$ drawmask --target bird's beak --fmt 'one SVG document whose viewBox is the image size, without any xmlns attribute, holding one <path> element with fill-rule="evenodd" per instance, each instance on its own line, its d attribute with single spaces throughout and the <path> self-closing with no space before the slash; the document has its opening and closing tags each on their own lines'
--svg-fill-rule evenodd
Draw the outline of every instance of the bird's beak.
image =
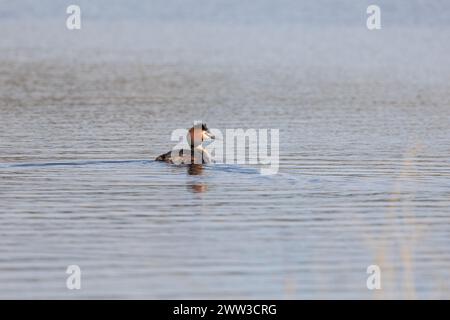
<svg viewBox="0 0 450 320">
<path fill-rule="evenodd" d="M 209 131 L 204 131 L 203 135 L 204 135 L 205 138 L 214 140 L 215 138 L 215 136 L 208 130 Z"/>
</svg>

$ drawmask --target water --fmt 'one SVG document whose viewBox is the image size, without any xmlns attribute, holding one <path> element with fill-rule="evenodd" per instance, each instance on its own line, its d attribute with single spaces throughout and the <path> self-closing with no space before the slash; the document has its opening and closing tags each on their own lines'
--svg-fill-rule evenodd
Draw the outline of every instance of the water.
<svg viewBox="0 0 450 320">
<path fill-rule="evenodd" d="M 229 25 L 227 13 L 214 20 L 200 10 L 197 23 L 160 7 L 155 15 L 171 17 L 167 22 L 136 20 L 131 6 L 119 22 L 97 21 L 92 13 L 79 33 L 68 33 L 55 18 L 36 19 L 25 1 L 19 6 L 2 12 L 0 55 L 0 298 L 450 298 L 450 216 L 450 125 L 448 27 L 427 25 L 429 14 L 416 19 L 420 25 L 387 27 L 376 34 L 360 28 L 352 12 L 332 18 L 329 12 L 311 25 L 282 22 L 285 14 L 277 12 L 269 19 L 263 5 L 254 19 L 237 18 L 239 23 Z M 189 127 L 194 120 L 203 120 L 212 128 L 280 128 L 280 173 L 261 177 L 257 166 L 225 164 L 199 167 L 174 166 L 152 161 L 158 155 L 171 149 L 170 135 L 173 129 Z M 65 269 L 74 263 L 82 269 L 82 290 L 67 290 Z M 382 291 L 368 291 L 366 268 L 375 263 L 382 270 Z M 46 3 L 38 15 L 55 15 L 58 9 Z M 311 7 L 308 12 L 319 13 L 320 7 Z M 386 14 L 397 18 L 399 10 Z"/>
</svg>

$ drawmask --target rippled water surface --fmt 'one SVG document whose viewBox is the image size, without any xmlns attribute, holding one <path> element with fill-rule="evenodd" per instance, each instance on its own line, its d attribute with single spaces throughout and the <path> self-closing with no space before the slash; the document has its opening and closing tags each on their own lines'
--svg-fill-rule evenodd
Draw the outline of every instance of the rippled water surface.
<svg viewBox="0 0 450 320">
<path fill-rule="evenodd" d="M 450 76 L 450 61 L 445 47 L 450 29 L 394 28 L 370 35 L 357 27 L 319 28 L 218 25 L 179 24 L 145 25 L 120 22 L 120 27 L 103 24 L 85 24 L 80 34 L 68 33 L 57 28 L 58 22 L 2 22 L 0 64 L 0 298 L 440 298 L 450 298 Z M 211 128 L 278 128 L 280 132 L 280 169 L 277 175 L 261 176 L 257 166 L 224 164 L 190 167 L 153 162 L 154 157 L 171 149 L 170 135 L 173 129 L 189 127 L 195 119 L 206 121 Z M 66 267 L 75 263 L 82 269 L 82 290 L 66 290 Z M 369 291 L 366 286 L 368 265 L 379 265 L 382 272 L 382 290 Z"/>
</svg>

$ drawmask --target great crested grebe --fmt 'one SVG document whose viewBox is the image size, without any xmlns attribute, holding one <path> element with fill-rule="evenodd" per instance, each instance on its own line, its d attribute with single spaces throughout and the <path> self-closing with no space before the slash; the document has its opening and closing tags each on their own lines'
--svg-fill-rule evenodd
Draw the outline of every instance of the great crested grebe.
<svg viewBox="0 0 450 320">
<path fill-rule="evenodd" d="M 196 125 L 189 129 L 186 137 L 188 142 L 190 146 L 190 149 L 176 149 L 168 152 L 159 156 L 154 160 L 161 161 L 170 163 L 181 164 L 203 164 L 211 162 L 211 157 L 207 150 L 202 147 L 203 142 L 208 140 L 215 139 L 214 135 L 210 131 L 205 123 L 194 124 Z"/>
</svg>

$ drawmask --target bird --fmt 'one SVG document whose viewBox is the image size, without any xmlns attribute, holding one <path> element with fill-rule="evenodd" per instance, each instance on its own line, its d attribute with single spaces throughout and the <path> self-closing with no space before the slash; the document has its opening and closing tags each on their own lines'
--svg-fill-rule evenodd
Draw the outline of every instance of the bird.
<svg viewBox="0 0 450 320">
<path fill-rule="evenodd" d="M 216 138 L 207 127 L 206 123 L 198 123 L 189 129 L 186 137 L 189 145 L 190 145 L 190 149 L 175 149 L 163 154 L 156 157 L 155 161 L 160 161 L 169 163 L 174 164 L 205 164 L 213 162 L 209 153 L 202 145 L 205 141 L 209 140 L 213 140 Z"/>
</svg>

